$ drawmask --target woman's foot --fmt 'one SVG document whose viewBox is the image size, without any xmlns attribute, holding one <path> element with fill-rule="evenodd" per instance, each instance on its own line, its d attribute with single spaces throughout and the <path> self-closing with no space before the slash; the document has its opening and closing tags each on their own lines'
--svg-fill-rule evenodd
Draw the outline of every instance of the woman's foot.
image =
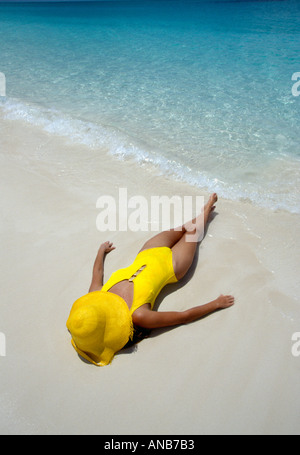
<svg viewBox="0 0 300 455">
<path fill-rule="evenodd" d="M 214 211 L 216 202 L 218 201 L 218 198 L 217 193 L 213 193 L 209 198 L 208 202 L 205 204 L 204 208 L 204 212 L 205 224 L 207 223 L 209 215 Z"/>
<path fill-rule="evenodd" d="M 184 232 L 192 234 L 193 236 L 197 235 L 201 240 L 203 239 L 204 231 L 209 219 L 210 215 L 215 208 L 215 204 L 218 199 L 217 193 L 213 193 L 210 197 L 208 201 L 204 206 L 200 215 L 191 221 L 183 225 Z M 189 241 L 192 242 L 191 237 Z"/>
<path fill-rule="evenodd" d="M 207 208 L 211 211 L 213 211 L 215 209 L 215 205 L 218 200 L 218 196 L 217 193 L 213 193 L 210 197 L 206 205 L 205 204 L 205 208 Z"/>
</svg>

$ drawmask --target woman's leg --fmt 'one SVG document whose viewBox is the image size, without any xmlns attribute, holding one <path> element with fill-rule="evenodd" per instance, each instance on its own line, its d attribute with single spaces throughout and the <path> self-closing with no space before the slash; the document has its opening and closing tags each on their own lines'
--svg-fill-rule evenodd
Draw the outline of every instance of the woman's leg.
<svg viewBox="0 0 300 455">
<path fill-rule="evenodd" d="M 173 254 L 173 265 L 175 274 L 178 280 L 182 279 L 186 274 L 192 265 L 195 255 L 198 243 L 202 240 L 205 228 L 208 222 L 209 216 L 215 207 L 214 205 L 217 201 L 217 195 L 215 192 L 209 199 L 208 203 L 205 205 L 203 213 L 193 220 L 185 225 L 185 231 L 182 232 L 182 236 L 172 248 Z"/>
<path fill-rule="evenodd" d="M 166 231 L 164 231 L 156 235 L 145 243 L 140 252 L 147 249 L 161 247 L 167 247 L 172 248 L 182 237 L 185 234 L 186 230 L 184 226 L 181 227 L 183 228 L 179 230 L 173 229 Z"/>
<path fill-rule="evenodd" d="M 195 230 L 200 230 L 202 233 L 207 223 L 209 215 L 213 209 L 214 205 L 217 200 L 217 195 L 213 194 L 204 208 L 204 213 L 184 225 L 177 228 L 161 232 L 150 239 L 145 243 L 140 252 L 147 249 L 159 247 L 170 247 L 173 251 L 173 263 L 174 261 L 174 249 L 177 244 L 184 240 L 184 243 L 191 243 L 194 247 L 186 249 L 186 253 L 189 257 L 195 254 L 197 244 L 199 240 L 197 239 L 196 243 L 191 241 L 195 235 Z M 181 264 L 181 259 L 182 255 L 183 245 L 179 245 L 179 247 L 175 249 L 175 257 L 179 263 L 179 268 Z M 194 236 L 189 238 L 183 237 L 186 236 Z M 195 229 L 196 225 L 198 229 Z"/>
</svg>

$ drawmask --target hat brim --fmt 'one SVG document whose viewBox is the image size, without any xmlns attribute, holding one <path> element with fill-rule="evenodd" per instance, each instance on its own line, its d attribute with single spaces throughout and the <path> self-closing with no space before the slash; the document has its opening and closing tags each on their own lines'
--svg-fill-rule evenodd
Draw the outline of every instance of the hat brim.
<svg viewBox="0 0 300 455">
<path fill-rule="evenodd" d="M 79 349 L 76 345 L 73 339 L 71 339 L 71 341 L 72 345 L 75 350 L 79 355 L 90 363 L 94 364 L 94 365 L 99 367 L 104 366 L 105 366 L 109 363 L 104 362 L 103 360 L 99 362 L 94 361 L 93 359 L 84 352 Z"/>
</svg>

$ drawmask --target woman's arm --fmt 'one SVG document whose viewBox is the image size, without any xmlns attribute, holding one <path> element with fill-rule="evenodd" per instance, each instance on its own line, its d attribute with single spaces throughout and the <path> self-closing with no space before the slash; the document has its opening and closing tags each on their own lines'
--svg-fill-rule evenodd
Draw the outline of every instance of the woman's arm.
<svg viewBox="0 0 300 455">
<path fill-rule="evenodd" d="M 107 241 L 100 246 L 94 265 L 93 269 L 93 273 L 91 285 L 89 291 L 89 293 L 97 291 L 100 291 L 103 286 L 104 266 L 104 261 L 106 254 L 115 249 L 115 248 L 111 242 Z"/>
<path fill-rule="evenodd" d="M 217 310 L 227 308 L 234 304 L 234 297 L 221 295 L 219 298 L 204 305 L 198 306 L 182 312 L 155 312 L 144 306 L 135 311 L 132 317 L 133 323 L 141 327 L 149 329 L 167 327 L 189 323 L 197 320 Z"/>
</svg>

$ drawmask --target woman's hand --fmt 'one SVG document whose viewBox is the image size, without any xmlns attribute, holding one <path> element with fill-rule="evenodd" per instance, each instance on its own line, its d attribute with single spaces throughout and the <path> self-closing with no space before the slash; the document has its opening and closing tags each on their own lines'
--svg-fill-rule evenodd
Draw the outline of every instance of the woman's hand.
<svg viewBox="0 0 300 455">
<path fill-rule="evenodd" d="M 99 252 L 103 252 L 103 253 L 107 254 L 116 248 L 114 247 L 112 242 L 108 241 L 104 242 L 101 246 L 100 245 Z"/>
<path fill-rule="evenodd" d="M 221 294 L 216 301 L 217 305 L 217 309 L 223 309 L 228 308 L 234 305 L 235 301 L 234 297 L 230 295 L 227 295 L 225 296 Z"/>
</svg>

